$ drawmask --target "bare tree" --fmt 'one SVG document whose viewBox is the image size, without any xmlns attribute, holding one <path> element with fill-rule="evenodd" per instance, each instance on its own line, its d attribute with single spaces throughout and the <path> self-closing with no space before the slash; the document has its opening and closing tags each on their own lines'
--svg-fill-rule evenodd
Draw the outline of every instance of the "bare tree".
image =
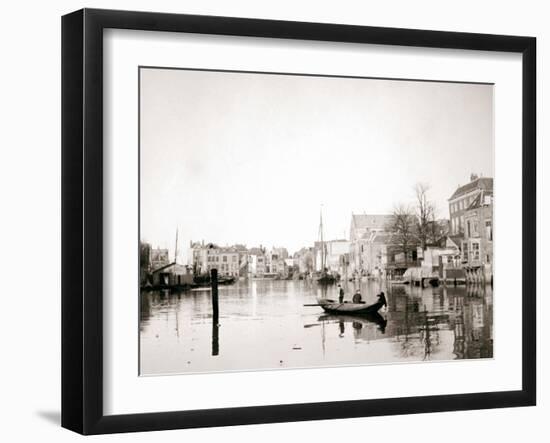
<svg viewBox="0 0 550 443">
<path fill-rule="evenodd" d="M 449 233 L 449 220 L 434 220 L 430 225 L 428 240 L 430 244 L 440 244 L 446 237 Z"/>
<path fill-rule="evenodd" d="M 428 199 L 428 192 L 430 188 L 428 184 L 424 183 L 418 183 L 415 185 L 416 203 L 416 224 L 418 236 L 422 249 L 425 250 L 428 243 L 435 235 L 434 227 L 435 229 L 435 206 L 433 202 Z"/>
<path fill-rule="evenodd" d="M 395 238 L 400 248 L 404 255 L 406 261 L 408 253 L 415 244 L 416 237 L 415 216 L 413 210 L 408 206 L 403 204 L 399 204 L 394 207 L 390 224 L 389 229 L 395 236 Z"/>
</svg>

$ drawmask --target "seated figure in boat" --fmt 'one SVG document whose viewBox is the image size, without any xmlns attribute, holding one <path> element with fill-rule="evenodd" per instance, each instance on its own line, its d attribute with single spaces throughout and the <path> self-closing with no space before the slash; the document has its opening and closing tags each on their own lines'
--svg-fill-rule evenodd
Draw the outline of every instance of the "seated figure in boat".
<svg viewBox="0 0 550 443">
<path fill-rule="evenodd" d="M 358 303 L 362 303 L 362 297 L 359 289 L 358 288 L 352 298 L 352 302 L 358 304 Z"/>
</svg>

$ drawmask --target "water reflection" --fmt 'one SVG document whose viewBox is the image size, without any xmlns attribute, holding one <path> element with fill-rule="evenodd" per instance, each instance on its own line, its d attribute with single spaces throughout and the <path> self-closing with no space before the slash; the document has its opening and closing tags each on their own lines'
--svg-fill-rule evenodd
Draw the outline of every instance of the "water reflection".
<svg viewBox="0 0 550 443">
<path fill-rule="evenodd" d="M 366 303 L 376 302 L 376 294 L 382 289 L 387 294 L 388 308 L 375 315 L 364 317 L 324 314 L 320 307 L 304 307 L 304 304 L 315 304 L 318 296 L 337 298 L 336 287 L 323 287 L 305 281 L 265 281 L 257 280 L 219 288 L 220 322 L 213 322 L 210 289 L 204 289 L 175 293 L 160 291 L 142 293 L 140 303 L 140 361 L 142 374 L 153 374 L 331 366 L 413 361 L 491 358 L 493 354 L 492 307 L 492 289 L 488 286 L 421 288 L 402 285 L 386 286 L 376 282 L 365 282 L 359 285 Z M 355 287 L 350 282 L 346 290 L 346 298 L 350 299 Z"/>
</svg>

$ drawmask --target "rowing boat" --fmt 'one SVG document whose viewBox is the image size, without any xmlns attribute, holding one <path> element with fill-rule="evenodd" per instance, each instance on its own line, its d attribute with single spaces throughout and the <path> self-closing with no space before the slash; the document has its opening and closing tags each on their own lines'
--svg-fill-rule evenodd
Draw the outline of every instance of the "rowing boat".
<svg viewBox="0 0 550 443">
<path fill-rule="evenodd" d="M 320 299 L 318 303 L 325 311 L 329 313 L 340 314 L 353 314 L 351 315 L 363 314 L 376 313 L 384 306 L 384 302 L 379 302 L 369 305 L 365 303 L 337 302 L 333 300 L 327 299 Z"/>
</svg>

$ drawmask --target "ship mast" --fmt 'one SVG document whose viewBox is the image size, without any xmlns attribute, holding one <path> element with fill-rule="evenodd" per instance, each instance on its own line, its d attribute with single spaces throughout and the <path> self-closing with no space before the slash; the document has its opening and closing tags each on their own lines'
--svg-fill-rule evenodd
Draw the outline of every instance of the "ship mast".
<svg viewBox="0 0 550 443">
<path fill-rule="evenodd" d="M 174 259 L 174 263 L 178 262 L 177 261 L 178 249 L 178 227 L 176 230 L 175 248 Z"/>
<path fill-rule="evenodd" d="M 321 253 L 321 272 L 324 272 L 325 268 L 325 249 L 323 235 L 323 227 L 322 210 L 322 206 L 321 204 L 320 215 L 320 228 L 319 226 L 320 233 Z"/>
</svg>

